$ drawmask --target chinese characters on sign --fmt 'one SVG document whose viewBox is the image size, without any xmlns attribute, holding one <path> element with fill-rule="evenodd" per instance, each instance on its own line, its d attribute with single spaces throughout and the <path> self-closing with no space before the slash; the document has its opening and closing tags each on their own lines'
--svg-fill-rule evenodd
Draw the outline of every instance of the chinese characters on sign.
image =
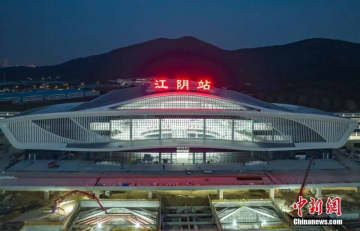
<svg viewBox="0 0 360 231">
<path fill-rule="evenodd" d="M 341 211 L 341 199 L 340 197 L 336 197 L 334 198 L 328 197 L 326 204 L 326 214 L 330 215 L 331 214 L 335 213 L 337 216 L 341 216 L 342 212 Z M 321 215 L 323 212 L 323 202 L 321 198 L 316 199 L 312 197 L 310 197 L 309 208 L 309 214 L 313 215 L 317 212 L 317 215 Z M 302 209 L 308 202 L 309 201 L 301 196 L 298 196 L 298 201 L 293 204 L 292 206 L 294 210 L 297 210 L 298 217 L 302 217 Z"/>
<path fill-rule="evenodd" d="M 203 81 L 204 80 L 200 80 L 198 83 L 197 89 L 210 90 L 211 84 L 211 82 L 207 80 Z"/>
<path fill-rule="evenodd" d="M 168 89 L 167 82 L 167 80 L 155 80 L 154 85 L 156 89 Z"/>
<path fill-rule="evenodd" d="M 189 90 L 189 80 L 176 80 L 177 85 L 176 90 Z"/>
<path fill-rule="evenodd" d="M 164 89 L 166 90 L 172 88 L 178 91 L 188 91 L 192 89 L 194 89 L 202 91 L 210 91 L 212 87 L 212 85 L 211 81 L 207 80 L 200 80 L 196 82 L 193 82 L 189 80 L 185 79 L 177 79 L 175 80 L 176 84 L 172 87 L 172 81 L 167 79 L 158 79 L 154 80 L 154 89 L 162 90 Z"/>
</svg>

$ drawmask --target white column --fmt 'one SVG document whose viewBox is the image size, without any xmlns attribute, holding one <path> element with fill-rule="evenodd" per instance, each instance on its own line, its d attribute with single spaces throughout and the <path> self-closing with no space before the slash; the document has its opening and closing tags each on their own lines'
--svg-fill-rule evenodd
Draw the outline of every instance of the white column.
<svg viewBox="0 0 360 231">
<path fill-rule="evenodd" d="M 253 143 L 254 141 L 254 122 L 252 119 L 251 128 L 251 135 L 252 137 L 251 138 Z"/>
<path fill-rule="evenodd" d="M 152 199 L 152 190 L 148 190 L 148 199 Z"/>
<path fill-rule="evenodd" d="M 223 200 L 223 190 L 222 189 L 218 189 L 217 191 L 219 200 Z"/>
<path fill-rule="evenodd" d="M 162 138 L 162 119 L 159 119 L 159 129 L 158 127 L 159 133 L 159 138 L 157 139 L 161 140 Z"/>
<path fill-rule="evenodd" d="M 235 121 L 236 120 L 232 119 L 232 141 L 234 141 L 234 129 Z"/>
<path fill-rule="evenodd" d="M 50 196 L 50 192 L 48 191 L 44 191 L 44 200 L 47 201 L 49 200 Z"/>
<path fill-rule="evenodd" d="M 274 202 L 275 194 L 275 189 L 273 188 L 269 190 L 269 196 Z"/>
<path fill-rule="evenodd" d="M 206 134 L 206 120 L 204 117 L 203 122 L 203 140 L 207 139 L 206 138 L 205 136 Z"/>
<path fill-rule="evenodd" d="M 129 140 L 132 141 L 133 139 L 133 121 L 134 120 L 130 119 L 130 126 L 129 124 L 130 127 L 129 132 L 130 132 L 129 136 Z"/>
</svg>

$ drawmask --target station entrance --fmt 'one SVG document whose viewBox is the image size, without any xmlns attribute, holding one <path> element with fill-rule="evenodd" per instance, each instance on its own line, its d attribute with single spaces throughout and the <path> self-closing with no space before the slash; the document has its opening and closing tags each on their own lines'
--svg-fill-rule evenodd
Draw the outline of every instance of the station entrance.
<svg viewBox="0 0 360 231">
<path fill-rule="evenodd" d="M 231 163 L 238 162 L 246 156 L 250 154 L 244 154 L 237 152 L 130 152 L 120 152 L 113 152 L 111 158 L 112 161 L 120 161 L 124 163 L 134 163 L 141 164 L 139 163 L 148 164 L 188 164 L 212 164 Z"/>
</svg>

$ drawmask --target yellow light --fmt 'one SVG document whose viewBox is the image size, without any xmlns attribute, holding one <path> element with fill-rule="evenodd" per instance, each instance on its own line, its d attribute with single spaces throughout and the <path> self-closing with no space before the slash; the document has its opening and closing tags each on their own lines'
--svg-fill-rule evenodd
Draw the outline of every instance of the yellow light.
<svg viewBox="0 0 360 231">
<path fill-rule="evenodd" d="M 65 216 L 69 215 L 74 209 L 75 205 L 74 206 L 74 202 L 64 202 L 60 204 L 58 209 L 58 213 Z"/>
<path fill-rule="evenodd" d="M 65 207 L 64 210 L 66 215 L 70 214 L 73 210 L 74 208 L 74 206 L 73 205 L 69 205 Z"/>
</svg>

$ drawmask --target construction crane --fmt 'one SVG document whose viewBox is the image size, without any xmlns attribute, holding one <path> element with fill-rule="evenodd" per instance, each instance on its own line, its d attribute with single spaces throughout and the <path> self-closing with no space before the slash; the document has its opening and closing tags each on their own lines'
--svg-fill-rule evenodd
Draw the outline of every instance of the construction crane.
<svg viewBox="0 0 360 231">
<path fill-rule="evenodd" d="M 54 204 L 52 210 L 53 214 L 59 207 L 58 208 L 58 203 L 65 199 L 67 197 L 73 194 L 78 194 L 76 193 L 82 194 L 93 200 L 95 200 L 98 204 L 102 211 L 104 211 L 105 214 L 108 214 L 106 210 L 102 204 L 101 203 L 98 197 L 95 196 L 95 195 L 88 192 L 78 190 L 75 190 L 68 192 L 54 200 Z"/>
<path fill-rule="evenodd" d="M 312 162 L 314 158 L 312 155 L 311 157 L 308 164 L 304 177 L 299 193 L 297 198 L 300 198 L 298 197 L 302 196 L 304 188 L 305 188 L 306 183 L 310 170 L 311 170 Z"/>
</svg>

